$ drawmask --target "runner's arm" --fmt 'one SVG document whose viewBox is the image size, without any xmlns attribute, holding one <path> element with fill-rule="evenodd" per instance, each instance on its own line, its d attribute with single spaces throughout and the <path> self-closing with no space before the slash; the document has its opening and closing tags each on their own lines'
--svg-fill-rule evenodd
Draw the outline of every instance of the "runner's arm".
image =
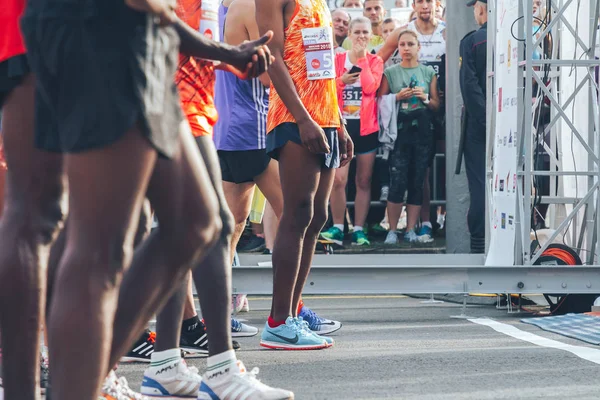
<svg viewBox="0 0 600 400">
<path fill-rule="evenodd" d="M 386 76 L 384 75 L 383 75 L 379 89 L 377 94 L 379 98 L 380 97 L 381 97 L 391 93 L 390 87 Z"/>
<path fill-rule="evenodd" d="M 269 45 L 275 59 L 274 63 L 270 66 L 269 73 L 272 83 L 283 102 L 298 124 L 312 120 L 310 115 L 302 103 L 288 70 L 283 60 L 284 38 L 284 14 L 283 10 L 285 0 L 256 0 L 256 16 L 259 32 L 273 31 L 273 38 Z"/>
<path fill-rule="evenodd" d="M 247 32 L 249 36 L 249 40 L 255 40 L 260 38 L 260 36 L 256 18 L 256 6 L 254 1 L 250 1 L 251 6 L 244 10 L 241 10 L 245 17 L 244 24 Z M 265 73 L 261 75 L 260 74 L 259 79 L 265 87 L 270 87 L 271 83 L 271 80 L 268 73 Z M 232 7 L 235 6 L 238 1 L 234 1 L 232 4 Z M 231 12 L 231 6 L 230 8 L 229 12 Z M 237 8 L 241 8 L 239 5 Z"/>
<path fill-rule="evenodd" d="M 407 25 L 400 27 L 395 30 L 390 34 L 385 42 L 378 52 L 377 55 L 382 58 L 384 63 L 388 61 L 398 47 L 399 34 L 403 31 L 407 29 Z"/>
</svg>

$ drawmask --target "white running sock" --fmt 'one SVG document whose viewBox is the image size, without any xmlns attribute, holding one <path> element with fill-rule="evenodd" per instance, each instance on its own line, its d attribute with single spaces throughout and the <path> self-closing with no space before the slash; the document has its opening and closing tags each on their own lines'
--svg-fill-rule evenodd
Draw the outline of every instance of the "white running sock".
<svg viewBox="0 0 600 400">
<path fill-rule="evenodd" d="M 363 227 L 361 226 L 354 226 L 354 232 L 363 231 Z"/>
<path fill-rule="evenodd" d="M 207 370 L 205 376 L 206 380 L 210 382 L 218 382 L 227 378 L 230 374 L 235 373 L 239 374 L 239 368 L 237 365 L 237 359 L 234 350 L 229 350 L 227 351 L 207 358 Z"/>
<path fill-rule="evenodd" d="M 178 371 L 178 365 L 181 360 L 181 352 L 179 348 L 175 348 L 159 352 L 152 353 L 150 367 L 146 370 L 146 374 L 156 375 L 160 374 L 162 378 L 169 378 L 176 375 Z"/>
<path fill-rule="evenodd" d="M 421 224 L 422 226 L 426 226 L 430 228 L 431 229 L 432 229 L 432 225 L 431 222 L 422 222 Z"/>
<path fill-rule="evenodd" d="M 334 224 L 333 226 L 338 229 L 342 231 L 344 230 L 344 224 Z"/>
</svg>

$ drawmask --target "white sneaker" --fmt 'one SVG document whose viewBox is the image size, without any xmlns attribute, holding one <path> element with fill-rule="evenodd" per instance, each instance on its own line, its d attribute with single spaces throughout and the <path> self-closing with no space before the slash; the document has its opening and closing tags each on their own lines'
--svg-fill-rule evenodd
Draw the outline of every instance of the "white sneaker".
<svg viewBox="0 0 600 400">
<path fill-rule="evenodd" d="M 258 334 L 258 328 L 245 324 L 241 322 L 234 318 L 231 318 L 231 337 L 250 337 L 254 336 Z"/>
<path fill-rule="evenodd" d="M 294 394 L 289 391 L 268 386 L 259 381 L 256 377 L 259 372 L 259 368 L 255 368 L 250 372 L 246 371 L 243 363 L 238 360 L 237 364 L 239 368 L 239 372 L 230 371 L 227 376 L 220 379 L 208 379 L 206 373 L 197 396 L 197 400 L 212 400 L 216 399 L 223 400 L 235 400 L 239 399 L 250 400 L 294 400 Z"/>
<path fill-rule="evenodd" d="M 237 294 L 232 296 L 232 309 L 235 314 L 239 313 L 244 311 L 244 303 L 246 299 L 247 301 L 247 296 L 243 294 Z"/>
<path fill-rule="evenodd" d="M 101 394 L 98 399 L 99 400 L 151 400 L 150 399 L 136 392 L 129 388 L 127 381 L 124 377 L 118 378 L 113 370 L 111 371 L 105 380 L 102 387 Z"/>
<path fill-rule="evenodd" d="M 0 400 L 3 400 L 4 398 L 4 393 L 2 383 L 2 378 L 0 378 Z"/>
<path fill-rule="evenodd" d="M 404 236 L 404 242 L 406 243 L 410 243 L 410 244 L 419 242 L 419 238 L 414 230 L 409 230 L 411 231 L 407 231 Z"/>
<path fill-rule="evenodd" d="M 246 313 L 250 312 L 249 303 L 247 295 L 245 295 L 244 298 L 244 302 L 242 307 L 241 312 L 246 312 Z"/>
<path fill-rule="evenodd" d="M 385 245 L 393 245 L 397 244 L 398 240 L 398 235 L 396 231 L 392 230 L 390 231 L 389 231 L 384 242 Z"/>
<path fill-rule="evenodd" d="M 188 367 L 184 360 L 180 359 L 179 361 L 168 363 L 159 367 L 151 367 L 145 370 L 141 387 L 141 391 L 143 395 L 159 398 L 187 398 L 196 399 L 198 391 L 202 382 L 202 378 L 195 367 Z"/>
</svg>

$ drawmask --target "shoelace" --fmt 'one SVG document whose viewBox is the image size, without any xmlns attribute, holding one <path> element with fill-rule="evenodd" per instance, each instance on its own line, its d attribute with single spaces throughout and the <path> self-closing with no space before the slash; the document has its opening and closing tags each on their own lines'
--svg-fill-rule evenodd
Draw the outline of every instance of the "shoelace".
<svg viewBox="0 0 600 400">
<path fill-rule="evenodd" d="M 294 318 L 294 329 L 299 335 L 304 336 L 310 335 L 312 334 L 309 328 L 308 322 L 304 321 L 301 317 L 297 318 Z"/>
<path fill-rule="evenodd" d="M 199 375 L 199 371 L 196 367 L 192 366 L 188 366 L 182 359 L 182 361 L 184 368 L 179 370 L 178 375 L 179 376 L 186 379 L 186 380 L 199 381 L 202 379 Z"/>
<path fill-rule="evenodd" d="M 235 319 L 236 318 L 231 318 L 231 323 L 232 329 L 238 332 L 240 332 L 242 329 L 242 323 Z"/>
<path fill-rule="evenodd" d="M 127 381 L 125 377 L 120 377 L 117 382 L 117 390 L 120 395 L 125 396 L 124 399 L 129 400 L 149 400 L 148 398 L 132 390 L 129 386 Z M 122 399 L 117 399 L 120 400 Z"/>
<path fill-rule="evenodd" d="M 319 317 L 316 313 L 309 308 L 308 307 L 304 307 L 304 314 L 309 318 L 305 318 L 303 315 L 303 319 L 309 319 L 314 323 L 320 323 L 324 320 L 323 319 Z"/>
</svg>

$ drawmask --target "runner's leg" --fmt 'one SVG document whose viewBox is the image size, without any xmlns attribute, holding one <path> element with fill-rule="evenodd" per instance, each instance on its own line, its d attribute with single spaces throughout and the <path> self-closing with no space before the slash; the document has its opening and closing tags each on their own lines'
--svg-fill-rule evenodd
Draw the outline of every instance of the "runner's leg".
<svg viewBox="0 0 600 400">
<path fill-rule="evenodd" d="M 61 203 L 64 187 L 61 155 L 36 150 L 33 146 L 34 138 L 34 77 L 28 74 L 21 84 L 10 93 L 4 103 L 2 124 L 5 154 L 9 168 L 6 175 L 5 201 L 3 217 L 0 221 L 0 321 L 4 365 L 3 376 L 4 394 L 7 399 L 20 399 L 27 400 L 39 398 L 40 361 L 39 348 L 39 327 L 43 320 L 44 311 L 47 253 L 63 218 L 63 211 Z"/>
<path fill-rule="evenodd" d="M 319 186 L 322 160 L 320 156 L 311 153 L 303 147 L 293 142 L 288 142 L 280 151 L 279 165 L 283 198 L 283 211 L 280 221 L 279 230 L 275 242 L 273 252 L 274 277 L 273 298 L 271 317 L 276 321 L 284 321 L 287 317 L 292 315 L 292 300 L 300 267 L 301 257 L 301 251 L 307 229 L 313 220 L 315 195 Z M 322 219 L 322 215 L 316 219 Z"/>
<path fill-rule="evenodd" d="M 235 225 L 231 241 L 230 252 L 230 259 L 232 265 L 233 262 L 235 250 L 245 228 L 247 218 L 250 213 L 251 206 L 255 185 L 254 183 L 246 183 L 236 184 L 232 182 L 223 181 L 223 187 L 224 195 L 228 206 L 233 216 Z"/>
<path fill-rule="evenodd" d="M 312 219 L 304 237 L 301 262 L 300 267 L 293 294 L 292 315 L 297 316 L 302 293 L 311 267 L 318 235 L 327 221 L 328 207 L 329 199 L 336 171 L 335 169 L 323 168 L 320 172 L 320 176 L 317 190 L 314 199 L 314 211 Z"/>
<path fill-rule="evenodd" d="M 157 157 L 156 152 L 136 126 L 114 143 L 106 147 L 65 156 L 67 173 L 69 180 L 69 229 L 67 233 L 65 250 L 57 272 L 51 308 L 51 318 L 48 325 L 50 356 L 54 370 L 62 372 L 53 376 L 52 396 L 59 399 L 90 399 L 96 396 L 106 373 L 109 369 L 108 357 L 112 338 L 114 315 L 117 305 L 118 292 L 123 273 L 131 259 L 134 235 L 147 186 Z M 86 353 L 93 362 L 80 363 L 81 353 Z"/>
<path fill-rule="evenodd" d="M 197 266 L 193 272 L 194 279 L 198 292 L 202 313 L 207 329 L 209 344 L 209 357 L 232 349 L 230 316 L 231 312 L 231 268 L 232 262 L 230 254 L 231 237 L 234 225 L 233 218 L 227 204 L 223 191 L 219 160 L 211 137 L 206 136 L 195 138 L 218 198 L 220 210 L 219 214 L 223 222 L 223 230 L 217 243 L 207 255 Z"/>
<path fill-rule="evenodd" d="M 170 160 L 158 159 L 148 189 L 148 195 L 160 224 L 136 250 L 130 269 L 124 277 L 119 296 L 119 303 L 115 319 L 110 365 L 114 365 L 143 330 L 148 320 L 170 297 L 179 287 L 174 283 L 182 281 L 193 265 L 213 246 L 220 231 L 221 224 L 218 216 L 218 205 L 214 190 L 208 183 L 209 179 L 204 163 L 196 147 L 187 122 L 183 122 L 180 127 L 179 147 L 177 155 Z"/>
</svg>

